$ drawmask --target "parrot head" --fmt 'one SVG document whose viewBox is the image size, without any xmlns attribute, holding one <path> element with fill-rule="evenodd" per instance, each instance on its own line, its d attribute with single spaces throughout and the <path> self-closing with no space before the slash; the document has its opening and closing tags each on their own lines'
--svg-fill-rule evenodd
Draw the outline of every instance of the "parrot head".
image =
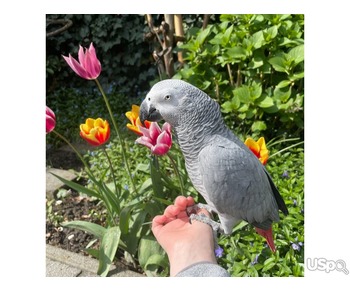
<svg viewBox="0 0 350 292">
<path fill-rule="evenodd" d="M 186 109 L 189 99 L 186 93 L 186 87 L 191 85 L 183 81 L 179 80 L 175 80 L 167 79 L 169 80 L 164 80 L 157 83 L 153 86 L 142 103 L 140 109 L 140 119 L 142 123 L 146 120 L 152 122 L 156 122 L 162 120 L 169 122 L 173 127 L 177 122 L 179 116 L 184 114 L 184 110 Z"/>
</svg>

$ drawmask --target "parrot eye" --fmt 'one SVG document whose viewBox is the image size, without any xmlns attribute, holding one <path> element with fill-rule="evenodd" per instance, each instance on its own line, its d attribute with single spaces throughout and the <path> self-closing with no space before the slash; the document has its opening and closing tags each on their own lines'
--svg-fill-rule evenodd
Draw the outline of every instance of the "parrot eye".
<svg viewBox="0 0 350 292">
<path fill-rule="evenodd" d="M 166 95 L 164 98 L 165 100 L 169 100 L 170 99 L 170 95 Z"/>
</svg>

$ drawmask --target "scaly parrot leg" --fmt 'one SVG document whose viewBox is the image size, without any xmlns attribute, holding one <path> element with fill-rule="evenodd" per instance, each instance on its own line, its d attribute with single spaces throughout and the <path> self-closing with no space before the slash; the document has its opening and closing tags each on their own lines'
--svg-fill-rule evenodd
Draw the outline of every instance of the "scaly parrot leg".
<svg viewBox="0 0 350 292">
<path fill-rule="evenodd" d="M 203 223 L 205 223 L 211 226 L 214 231 L 224 234 L 224 230 L 221 226 L 221 224 L 213 220 L 207 216 L 203 214 L 197 214 L 198 210 L 203 209 L 207 210 L 211 215 L 213 211 L 213 209 L 208 205 L 200 203 L 193 205 L 194 206 L 187 207 L 187 213 L 190 218 L 190 223 L 192 218 Z M 191 216 L 194 215 L 196 216 Z"/>
</svg>

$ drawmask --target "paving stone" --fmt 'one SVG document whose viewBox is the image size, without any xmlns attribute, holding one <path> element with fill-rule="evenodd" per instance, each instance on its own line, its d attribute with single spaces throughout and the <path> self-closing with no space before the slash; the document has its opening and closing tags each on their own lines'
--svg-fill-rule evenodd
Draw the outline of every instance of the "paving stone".
<svg viewBox="0 0 350 292">
<path fill-rule="evenodd" d="M 47 258 L 46 269 L 47 269 L 46 274 L 49 277 L 97 277 L 96 271 L 97 272 L 99 263 L 96 259 L 59 248 L 46 244 L 46 260 Z M 143 277 L 144 275 L 135 272 L 127 269 L 124 265 L 118 263 L 115 265 L 111 265 L 110 271 L 108 277 Z"/>
<path fill-rule="evenodd" d="M 75 179 L 76 179 L 77 176 L 72 172 L 71 171 L 53 168 L 48 168 L 46 171 L 46 198 L 51 200 L 55 197 L 54 196 L 58 190 L 64 186 L 64 183 L 62 182 L 51 173 L 53 173 L 61 177 L 71 181 Z"/>
<path fill-rule="evenodd" d="M 47 258 L 46 261 L 46 276 L 49 277 L 78 277 L 82 272 L 82 270 L 60 262 Z"/>
</svg>

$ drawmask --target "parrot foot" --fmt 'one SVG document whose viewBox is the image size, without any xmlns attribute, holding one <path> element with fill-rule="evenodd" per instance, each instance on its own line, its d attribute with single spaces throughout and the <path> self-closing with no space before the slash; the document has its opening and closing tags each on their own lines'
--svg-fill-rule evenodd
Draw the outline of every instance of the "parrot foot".
<svg viewBox="0 0 350 292">
<path fill-rule="evenodd" d="M 224 234 L 224 231 L 219 223 L 213 220 L 207 216 L 203 214 L 197 214 L 200 209 L 204 209 L 208 211 L 211 215 L 213 211 L 213 210 L 210 206 L 205 204 L 199 203 L 196 204 L 192 206 L 186 208 L 188 209 L 186 210 L 191 222 L 192 219 L 196 220 L 203 223 L 210 225 L 215 232 L 219 232 L 223 234 Z"/>
<path fill-rule="evenodd" d="M 189 218 L 191 224 L 192 220 L 195 220 L 210 225 L 215 232 L 219 231 L 221 228 L 220 224 L 211 219 L 207 216 L 204 214 L 194 214 L 192 213 Z"/>
</svg>

